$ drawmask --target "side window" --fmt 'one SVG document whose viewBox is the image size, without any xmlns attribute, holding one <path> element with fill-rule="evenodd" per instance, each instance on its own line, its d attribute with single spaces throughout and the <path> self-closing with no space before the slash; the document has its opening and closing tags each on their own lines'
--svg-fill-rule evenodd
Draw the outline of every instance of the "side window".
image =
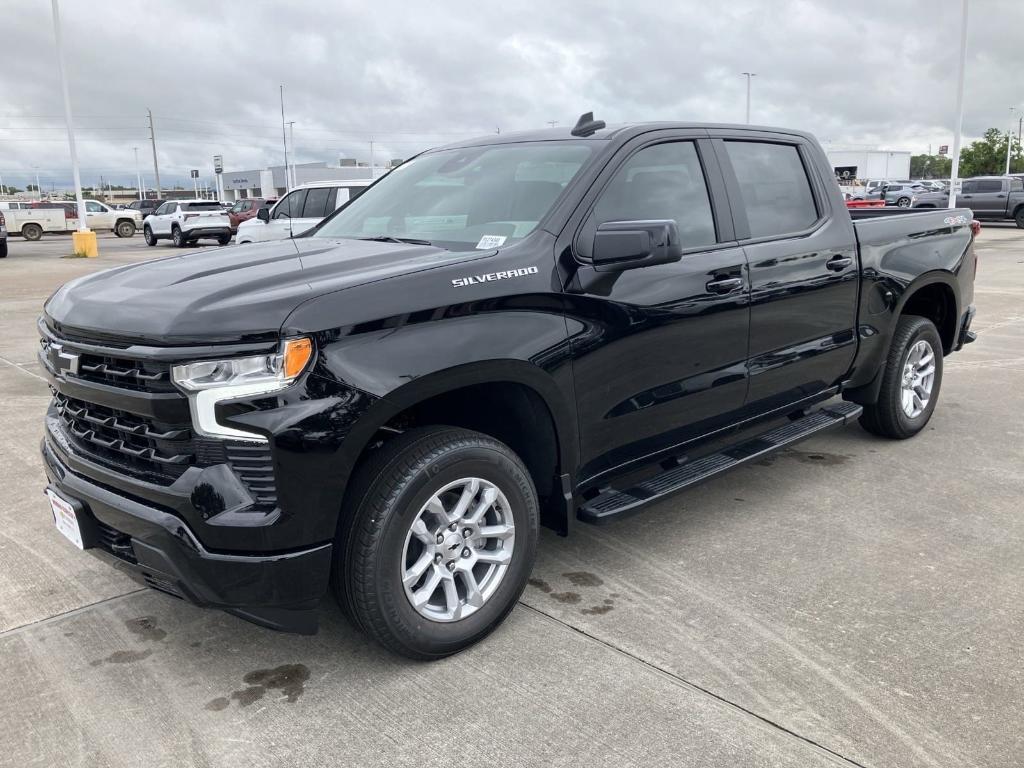
<svg viewBox="0 0 1024 768">
<path fill-rule="evenodd" d="M 291 192 L 285 197 L 277 207 L 273 215 L 273 219 L 300 217 L 307 192 L 307 190 L 304 189 Z"/>
<path fill-rule="evenodd" d="M 807 173 L 796 147 L 792 145 L 745 141 L 725 141 L 725 147 L 740 186 L 740 192 L 746 211 L 752 238 L 786 235 L 807 229 L 819 218 Z"/>
<path fill-rule="evenodd" d="M 339 187 L 331 187 L 329 190 L 328 198 L 326 203 L 324 216 L 327 216 L 333 213 L 337 206 L 336 200 L 339 194 Z"/>
<path fill-rule="evenodd" d="M 154 215 L 167 215 L 169 208 L 169 203 L 165 203 L 160 205 L 154 213 Z"/>
<path fill-rule="evenodd" d="M 1002 192 L 1002 181 L 997 179 L 988 179 L 984 180 L 980 180 L 976 182 L 977 185 L 976 192 L 981 193 L 997 193 Z"/>
<path fill-rule="evenodd" d="M 674 220 L 678 226 L 681 242 L 685 249 L 711 245 L 716 242 L 715 225 L 706 182 L 695 144 L 691 140 L 658 144 L 646 147 L 633 154 L 618 170 L 598 199 L 581 232 L 578 247 L 583 255 L 589 255 L 597 228 L 600 224 L 613 221 Z"/>
<path fill-rule="evenodd" d="M 326 207 L 331 188 L 324 187 L 322 188 L 313 188 L 308 190 L 301 216 L 304 218 L 313 218 L 322 219 L 326 214 Z"/>
<path fill-rule="evenodd" d="M 1019 191 L 1024 190 L 1024 182 L 1021 178 L 1017 177 L 1010 178 L 1010 191 Z"/>
<path fill-rule="evenodd" d="M 345 202 L 353 200 L 360 196 L 367 187 L 363 186 L 355 187 L 347 188 L 348 197 L 346 201 L 341 202 Z"/>
<path fill-rule="evenodd" d="M 87 212 L 97 213 L 101 212 L 105 212 L 105 208 L 97 202 L 89 201 L 85 203 Z"/>
<path fill-rule="evenodd" d="M 974 193 L 978 191 L 978 181 L 963 181 L 961 194 L 969 194 Z"/>
</svg>

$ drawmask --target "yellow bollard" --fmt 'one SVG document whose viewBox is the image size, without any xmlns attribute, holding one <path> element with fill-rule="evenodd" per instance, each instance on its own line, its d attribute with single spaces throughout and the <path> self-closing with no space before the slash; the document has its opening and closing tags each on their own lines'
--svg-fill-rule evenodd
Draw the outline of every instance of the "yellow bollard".
<svg viewBox="0 0 1024 768">
<path fill-rule="evenodd" d="M 73 251 L 76 256 L 94 258 L 98 256 L 98 246 L 96 232 L 89 230 L 77 231 L 72 233 L 73 247 Z"/>
</svg>

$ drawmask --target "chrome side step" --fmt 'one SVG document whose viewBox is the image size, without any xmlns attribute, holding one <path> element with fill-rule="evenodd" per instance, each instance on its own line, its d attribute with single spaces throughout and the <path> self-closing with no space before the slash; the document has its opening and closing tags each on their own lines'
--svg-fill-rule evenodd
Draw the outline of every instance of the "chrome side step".
<svg viewBox="0 0 1024 768">
<path fill-rule="evenodd" d="M 860 405 L 850 402 L 840 402 L 826 407 L 719 452 L 676 466 L 625 490 L 608 489 L 583 504 L 577 512 L 578 519 L 585 523 L 600 524 L 618 516 L 638 510 L 646 505 L 740 465 L 797 442 L 826 429 L 843 425 L 859 417 L 863 410 Z"/>
</svg>

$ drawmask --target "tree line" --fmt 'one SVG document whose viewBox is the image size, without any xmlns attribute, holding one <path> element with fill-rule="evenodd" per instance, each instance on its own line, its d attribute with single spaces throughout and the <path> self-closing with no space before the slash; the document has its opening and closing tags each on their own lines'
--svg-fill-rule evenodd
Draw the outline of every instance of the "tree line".
<svg viewBox="0 0 1024 768">
<path fill-rule="evenodd" d="M 1007 135 L 996 128 L 989 128 L 982 138 L 961 149 L 961 155 L 958 175 L 962 178 L 987 175 L 1002 175 L 1006 169 Z M 918 179 L 949 179 L 951 172 L 951 158 L 937 155 L 921 154 L 911 156 L 910 170 L 911 178 Z M 1016 137 L 1012 137 L 1011 142 L 1010 173 L 1024 173 L 1024 151 Z"/>
</svg>

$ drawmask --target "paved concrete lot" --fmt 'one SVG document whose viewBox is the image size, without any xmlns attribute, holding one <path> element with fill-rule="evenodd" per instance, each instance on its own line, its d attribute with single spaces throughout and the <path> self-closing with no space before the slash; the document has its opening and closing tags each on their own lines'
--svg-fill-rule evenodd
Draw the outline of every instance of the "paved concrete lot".
<svg viewBox="0 0 1024 768">
<path fill-rule="evenodd" d="M 35 369 L 35 317 L 57 284 L 90 271 L 177 251 L 101 235 L 99 260 L 61 259 L 67 239 L 11 240 L 10 257 L 0 264 L 0 387 L 5 395 L 0 424 L 0 665 L 0 765 L 137 766 L 231 765 L 470 766 L 480 765 L 867 766 L 1005 766 L 1018 764 L 1024 748 L 1024 514 L 1024 231 L 987 226 L 979 243 L 977 342 L 947 361 L 939 406 L 928 430 L 911 442 L 884 442 L 854 427 L 825 435 L 653 507 L 639 516 L 600 529 L 583 527 L 569 539 L 543 535 L 534 579 L 509 621 L 486 642 L 455 658 L 432 664 L 407 663 L 369 644 L 326 602 L 321 633 L 311 638 L 278 634 L 144 590 L 105 564 L 72 548 L 52 527 L 37 450 L 48 391 Z"/>
</svg>

